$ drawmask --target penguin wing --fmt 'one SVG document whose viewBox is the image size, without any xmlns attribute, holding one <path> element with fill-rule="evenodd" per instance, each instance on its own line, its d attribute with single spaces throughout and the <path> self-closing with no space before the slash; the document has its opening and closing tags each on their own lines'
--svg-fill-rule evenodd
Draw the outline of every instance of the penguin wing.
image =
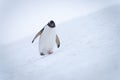
<svg viewBox="0 0 120 80">
<path fill-rule="evenodd" d="M 36 38 L 40 35 L 41 35 L 44 29 L 43 27 L 35 36 L 32 41 L 32 44 Z"/>
<path fill-rule="evenodd" d="M 56 40 L 57 48 L 61 47 L 60 46 L 60 41 L 58 35 L 56 35 Z"/>
</svg>

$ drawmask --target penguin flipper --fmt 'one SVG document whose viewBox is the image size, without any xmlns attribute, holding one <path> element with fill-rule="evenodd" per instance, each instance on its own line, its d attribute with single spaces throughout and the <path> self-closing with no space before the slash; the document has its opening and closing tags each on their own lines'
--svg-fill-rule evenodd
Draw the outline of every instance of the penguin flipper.
<svg viewBox="0 0 120 80">
<path fill-rule="evenodd" d="M 61 47 L 60 46 L 60 41 L 58 35 L 56 35 L 56 40 L 57 48 Z"/>
<path fill-rule="evenodd" d="M 43 27 L 35 36 L 32 41 L 32 44 L 36 38 L 40 35 L 41 35 L 44 29 Z"/>
</svg>

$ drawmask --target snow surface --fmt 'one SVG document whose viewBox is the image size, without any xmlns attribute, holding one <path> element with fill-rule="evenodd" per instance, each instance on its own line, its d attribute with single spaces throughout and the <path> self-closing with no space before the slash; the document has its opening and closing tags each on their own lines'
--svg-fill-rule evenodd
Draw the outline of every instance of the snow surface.
<svg viewBox="0 0 120 80">
<path fill-rule="evenodd" d="M 34 34 L 44 26 L 49 20 L 53 19 L 57 25 L 63 22 L 79 16 L 84 16 L 99 10 L 103 8 L 111 5 L 120 3 L 120 0 L 84 0 L 48 0 L 0 0 L 0 35 L 1 37 L 0 41 L 0 45 L 3 45 L 11 43 L 26 37 L 30 35 Z"/>
<path fill-rule="evenodd" d="M 38 38 L 33 45 L 31 42 L 34 36 L 34 34 L 31 36 L 8 45 L 1 45 L 0 48 L 0 61 L 1 59 L 0 64 L 1 64 L 0 69 L 0 80 L 120 80 L 120 28 L 120 5 L 115 5 L 110 7 L 109 7 L 96 12 L 84 17 L 80 17 L 76 19 L 74 19 L 59 25 L 57 25 L 57 31 L 61 41 L 61 46 L 59 49 L 55 48 L 54 50 L 54 54 L 48 56 L 42 57 L 39 55 L 38 46 Z"/>
</svg>

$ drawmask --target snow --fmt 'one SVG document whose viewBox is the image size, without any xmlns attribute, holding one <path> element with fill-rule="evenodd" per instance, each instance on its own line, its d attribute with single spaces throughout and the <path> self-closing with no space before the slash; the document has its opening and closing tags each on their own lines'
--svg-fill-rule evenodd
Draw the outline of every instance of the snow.
<svg viewBox="0 0 120 80">
<path fill-rule="evenodd" d="M 0 69 L 0 80 L 120 80 L 120 53 L 120 22 L 120 5 L 115 5 L 100 10 L 96 12 L 83 17 L 78 17 L 78 18 L 67 21 L 58 25 L 57 26 L 57 34 L 59 35 L 61 42 L 61 46 L 59 49 L 55 48 L 54 50 L 54 54 L 43 57 L 39 55 L 38 46 L 38 38 L 33 45 L 31 42 L 32 40 L 35 34 L 34 34 L 23 39 L 10 44 L 0 46 L 0 61 L 1 59 L 0 64 L 1 64 Z"/>
<path fill-rule="evenodd" d="M 62 0 L 57 1 L 55 0 L 34 0 L 36 1 L 30 0 L 0 0 L 0 27 L 0 35 L 1 37 L 0 44 L 2 44 L 2 45 L 11 43 L 26 37 L 30 35 L 34 34 L 44 26 L 49 20 L 53 19 L 56 23 L 57 25 L 64 22 L 76 17 L 80 16 L 84 16 L 94 12 L 97 10 L 98 10 L 111 5 L 120 3 L 120 1 L 118 0 L 110 0 L 108 3 L 108 0 L 72 0 L 68 1 Z"/>
</svg>

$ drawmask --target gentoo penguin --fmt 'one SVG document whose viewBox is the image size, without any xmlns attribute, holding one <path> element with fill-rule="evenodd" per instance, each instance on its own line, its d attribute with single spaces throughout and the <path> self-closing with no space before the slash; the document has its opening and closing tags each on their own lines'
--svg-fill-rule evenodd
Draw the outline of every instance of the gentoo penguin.
<svg viewBox="0 0 120 80">
<path fill-rule="evenodd" d="M 52 51 L 56 42 L 57 46 L 58 49 L 60 46 L 60 41 L 58 35 L 56 33 L 55 27 L 56 27 L 55 23 L 52 19 L 49 23 L 48 21 L 48 24 L 43 27 L 36 35 L 32 41 L 32 43 L 33 43 L 35 39 L 39 36 L 40 36 L 39 39 L 39 51 L 41 56 L 42 54 L 42 56 L 46 54 L 51 54 L 54 52 Z"/>
</svg>

